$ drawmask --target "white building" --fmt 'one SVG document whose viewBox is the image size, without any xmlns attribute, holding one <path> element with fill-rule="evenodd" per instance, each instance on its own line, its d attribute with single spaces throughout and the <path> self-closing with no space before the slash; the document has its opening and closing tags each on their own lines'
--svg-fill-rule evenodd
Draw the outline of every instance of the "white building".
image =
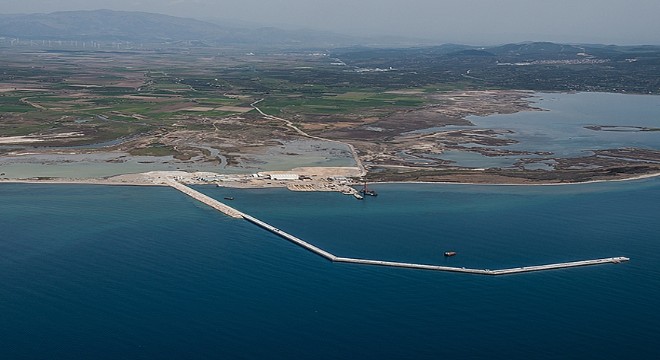
<svg viewBox="0 0 660 360">
<path fill-rule="evenodd" d="M 269 176 L 271 180 L 283 180 L 288 181 L 293 180 L 297 180 L 299 179 L 299 175 L 297 174 L 270 174 Z"/>
</svg>

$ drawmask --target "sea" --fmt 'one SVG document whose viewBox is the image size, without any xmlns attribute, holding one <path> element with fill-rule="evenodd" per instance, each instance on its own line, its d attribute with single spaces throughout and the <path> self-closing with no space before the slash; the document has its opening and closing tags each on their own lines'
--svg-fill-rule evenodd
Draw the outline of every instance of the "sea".
<svg viewBox="0 0 660 360">
<path fill-rule="evenodd" d="M 231 205 L 338 256 L 484 269 L 497 269 L 620 256 L 630 257 L 629 262 L 495 277 L 353 264 L 332 263 L 250 223 L 225 216 L 171 188 L 91 185 L 0 184 L 0 359 L 593 359 L 660 359 L 660 177 L 629 181 L 547 186 L 489 186 L 437 184 L 372 184 L 379 196 L 359 200 L 337 193 L 304 193 L 278 189 L 232 189 L 199 185 L 196 189 L 220 200 L 232 196 Z M 588 156 L 595 149 L 630 146 L 657 149 L 660 143 L 658 128 L 660 97 L 635 95 L 537 93 L 533 104 L 547 110 L 470 118 L 478 127 L 512 130 L 512 149 L 552 151 L 558 157 Z M 466 152 L 451 155 L 459 166 L 509 166 L 518 160 L 482 157 Z M 444 251 L 457 251 L 455 257 L 445 258 Z M 610 126 L 599 132 L 589 127 Z"/>
<path fill-rule="evenodd" d="M 660 178 L 629 181 L 553 186 L 490 186 L 431 184 L 373 184 L 379 196 L 359 200 L 337 193 L 299 193 L 281 189 L 229 189 L 206 185 L 195 188 L 220 200 L 232 196 L 231 205 L 339 256 L 494 269 L 617 256 L 630 257 L 630 262 L 494 277 L 330 262 L 244 220 L 229 218 L 171 188 L 87 185 L 0 184 L 0 359 L 659 359 L 660 350 Z M 442 256 L 448 250 L 458 252 L 453 258 Z"/>
</svg>

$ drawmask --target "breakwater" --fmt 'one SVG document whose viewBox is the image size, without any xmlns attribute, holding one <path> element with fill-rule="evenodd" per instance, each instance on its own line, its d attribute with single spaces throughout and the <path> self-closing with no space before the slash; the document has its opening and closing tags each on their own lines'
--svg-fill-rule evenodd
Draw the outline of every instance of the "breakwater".
<svg viewBox="0 0 660 360">
<path fill-rule="evenodd" d="M 496 276 L 501 275 L 509 275 L 532 272 L 562 269 L 607 264 L 618 264 L 631 260 L 626 257 L 614 257 L 539 265 L 494 270 L 488 269 L 476 269 L 461 267 L 452 267 L 436 265 L 364 259 L 339 257 L 252 216 L 235 209 L 174 180 L 169 179 L 165 182 L 170 186 L 195 199 L 233 218 L 241 218 L 283 238 L 313 253 L 333 262 L 414 269 Z"/>
</svg>

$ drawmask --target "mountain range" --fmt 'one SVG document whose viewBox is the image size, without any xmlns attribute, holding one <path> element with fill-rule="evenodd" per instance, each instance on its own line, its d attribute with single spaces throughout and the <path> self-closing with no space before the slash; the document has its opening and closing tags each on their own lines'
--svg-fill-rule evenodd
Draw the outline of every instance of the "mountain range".
<svg viewBox="0 0 660 360">
<path fill-rule="evenodd" d="M 214 21 L 205 21 L 151 13 L 103 10 L 91 11 L 67 11 L 44 14 L 0 14 L 0 37 L 33 40 L 121 41 L 148 43 L 160 43 L 184 41 L 195 41 L 212 45 L 278 45 L 327 47 L 346 46 L 368 43 L 396 43 L 411 42 L 407 39 L 391 38 L 375 38 L 367 39 L 323 31 L 307 30 L 286 30 L 270 27 L 246 27 L 222 25 Z"/>
<path fill-rule="evenodd" d="M 242 25 L 229 21 L 205 21 L 152 13 L 105 10 L 66 11 L 43 14 L 0 14 L 0 44 L 10 44 L 12 39 L 31 40 L 118 42 L 128 42 L 146 44 L 160 44 L 186 42 L 194 42 L 194 46 L 235 46 L 341 48 L 345 49 L 359 59 L 361 50 L 371 58 L 378 53 L 396 58 L 413 56 L 419 59 L 440 56 L 456 56 L 487 61 L 495 58 L 499 61 L 521 61 L 541 59 L 556 59 L 561 60 L 582 58 L 586 55 L 607 58 L 626 57 L 631 52 L 644 55 L 650 52 L 655 58 L 660 48 L 656 46 L 570 45 L 545 42 L 531 42 L 485 47 L 450 44 L 438 45 L 439 41 L 391 37 L 358 37 L 323 31 L 307 30 L 288 30 L 271 27 L 260 27 L 252 25 Z M 408 48 L 405 52 L 396 51 L 397 46 Z"/>
</svg>

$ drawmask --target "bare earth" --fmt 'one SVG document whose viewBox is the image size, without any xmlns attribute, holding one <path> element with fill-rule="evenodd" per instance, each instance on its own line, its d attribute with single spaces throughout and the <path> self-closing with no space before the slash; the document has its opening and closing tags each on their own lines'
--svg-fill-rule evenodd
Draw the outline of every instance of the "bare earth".
<svg viewBox="0 0 660 360">
<path fill-rule="evenodd" d="M 182 128 L 194 125 L 204 130 L 177 129 L 149 132 L 112 144 L 89 148 L 66 147 L 67 142 L 78 140 L 86 135 L 80 132 L 66 132 L 0 137 L 0 145 L 19 146 L 0 149 L 0 180 L 149 185 L 160 184 L 163 178 L 176 178 L 185 183 L 217 183 L 223 186 L 244 187 L 281 186 L 300 191 L 337 191 L 351 193 L 347 185 L 360 183 L 366 179 L 371 182 L 439 182 L 497 184 L 545 184 L 616 180 L 657 175 L 660 171 L 660 151 L 631 149 L 603 151 L 591 157 L 567 159 L 554 159 L 554 169 L 547 171 L 516 169 L 480 169 L 458 168 L 436 156 L 448 150 L 461 150 L 466 143 L 490 146 L 480 151 L 487 156 L 511 155 L 511 151 L 496 147 L 512 143 L 505 130 L 478 129 L 444 130 L 447 125 L 471 126 L 466 116 L 512 113 L 523 111 L 541 111 L 531 106 L 529 98 L 534 93 L 523 91 L 461 91 L 427 94 L 414 90 L 401 90 L 400 94 L 414 94 L 426 97 L 430 105 L 385 113 L 342 115 L 326 119 L 326 115 L 303 115 L 296 118 L 296 122 L 264 113 L 253 105 L 258 112 L 244 106 L 210 108 L 183 104 L 189 112 L 219 109 L 241 113 L 219 118 L 180 118 Z M 73 168 L 76 176 L 49 175 L 47 170 L 34 175 L 29 169 Z M 300 175 L 305 180 L 287 181 L 271 181 L 267 176 L 284 172 Z M 97 170 L 102 167 L 117 169 L 102 175 L 86 170 L 87 166 Z M 140 117 L 134 114 L 112 114 L 138 121 Z M 55 147 L 40 147 L 43 143 L 59 145 Z M 220 174 L 231 175 L 230 179 L 219 179 Z M 2 88 L 12 92 L 14 87 L 6 85 Z M 166 156 L 153 151 L 168 151 Z M 253 175 L 266 172 L 261 178 Z"/>
</svg>

